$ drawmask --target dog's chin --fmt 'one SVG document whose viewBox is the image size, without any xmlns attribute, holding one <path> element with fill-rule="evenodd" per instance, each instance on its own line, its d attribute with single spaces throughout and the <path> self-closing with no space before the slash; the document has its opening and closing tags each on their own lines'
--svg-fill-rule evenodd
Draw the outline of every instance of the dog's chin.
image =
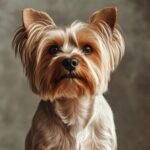
<svg viewBox="0 0 150 150">
<path fill-rule="evenodd" d="M 71 82 L 71 83 L 76 80 L 77 81 L 78 80 L 82 81 L 80 80 L 84 80 L 84 78 L 76 74 L 73 73 L 69 73 L 61 76 L 57 79 L 55 79 L 55 85 L 59 84 L 59 85 L 63 82 Z"/>
<path fill-rule="evenodd" d="M 50 88 L 46 88 L 43 92 L 40 93 L 41 98 L 44 100 L 49 100 L 54 101 L 62 98 L 66 98 L 70 99 L 75 98 L 80 98 L 84 96 L 89 96 L 94 94 L 96 85 L 95 86 L 94 78 L 93 80 L 91 76 L 85 76 L 87 77 L 80 76 L 76 74 L 67 74 L 59 76 L 59 78 L 53 78 L 52 82 L 51 80 L 51 84 Z"/>
<path fill-rule="evenodd" d="M 51 90 L 50 92 L 52 93 L 49 93 L 50 99 L 55 100 L 55 99 L 66 98 L 79 98 L 83 96 L 90 95 L 93 90 L 93 83 L 90 83 L 90 81 L 88 81 L 83 77 L 73 74 L 65 74 L 67 75 L 63 75 L 57 79 L 55 79 L 53 86 L 52 88 L 51 86 Z"/>
<path fill-rule="evenodd" d="M 79 97 L 83 95 L 85 95 L 86 91 L 85 82 L 84 78 L 78 76 L 73 74 L 68 74 L 61 76 L 55 83 L 55 87 L 53 93 L 54 91 L 54 97 L 58 97 L 56 98 L 63 97 L 72 98 Z"/>
</svg>

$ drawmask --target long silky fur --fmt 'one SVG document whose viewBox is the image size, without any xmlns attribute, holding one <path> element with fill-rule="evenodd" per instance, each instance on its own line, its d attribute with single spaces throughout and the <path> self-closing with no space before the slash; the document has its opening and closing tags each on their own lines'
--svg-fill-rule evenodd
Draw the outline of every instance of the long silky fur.
<svg viewBox="0 0 150 150">
<path fill-rule="evenodd" d="M 30 26 L 29 31 L 29 32 L 26 30 L 24 26 L 22 26 L 17 30 L 13 39 L 12 45 L 15 51 L 16 56 L 18 55 L 20 58 L 23 65 L 23 68 L 28 79 L 33 92 L 37 93 L 38 95 L 38 91 L 35 85 L 35 70 L 36 64 L 37 50 L 36 52 L 37 47 L 37 43 L 38 43 L 40 38 L 42 37 L 44 33 L 51 28 L 51 25 L 49 25 L 44 22 L 39 22 L 39 24 L 34 24 Z"/>
</svg>

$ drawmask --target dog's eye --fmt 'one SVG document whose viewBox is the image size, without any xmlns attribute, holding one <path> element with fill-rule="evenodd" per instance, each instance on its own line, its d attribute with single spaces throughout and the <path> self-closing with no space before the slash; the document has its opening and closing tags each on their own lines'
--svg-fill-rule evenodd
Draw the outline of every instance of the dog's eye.
<svg viewBox="0 0 150 150">
<path fill-rule="evenodd" d="M 60 47 L 57 45 L 51 45 L 48 49 L 49 54 L 51 55 L 55 55 L 56 54 L 60 51 Z"/>
<path fill-rule="evenodd" d="M 84 53 L 86 54 L 90 54 L 92 51 L 93 50 L 91 46 L 89 45 L 84 45 L 86 46 L 82 46 L 84 47 L 82 48 Z"/>
</svg>

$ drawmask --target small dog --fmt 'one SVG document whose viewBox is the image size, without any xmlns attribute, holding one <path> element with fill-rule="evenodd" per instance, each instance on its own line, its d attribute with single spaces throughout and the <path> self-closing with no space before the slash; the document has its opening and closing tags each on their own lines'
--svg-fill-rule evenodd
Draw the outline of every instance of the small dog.
<svg viewBox="0 0 150 150">
<path fill-rule="evenodd" d="M 108 83 L 111 73 L 116 67 L 120 61 L 124 53 L 124 41 L 120 33 L 116 27 L 117 8 L 113 7 L 111 8 L 106 8 L 100 11 L 97 11 L 91 15 L 88 23 L 85 23 L 77 21 L 73 22 L 69 27 L 61 27 L 57 26 L 51 17 L 47 13 L 29 8 L 23 9 L 23 25 L 17 32 L 13 40 L 13 44 L 15 51 L 20 57 L 27 77 L 33 92 L 40 96 L 41 100 L 32 122 L 32 126 L 27 136 L 25 146 L 25 150 L 117 150 L 117 145 L 115 127 L 113 118 L 113 114 L 110 107 L 103 96 L 103 93 L 107 91 Z"/>
</svg>

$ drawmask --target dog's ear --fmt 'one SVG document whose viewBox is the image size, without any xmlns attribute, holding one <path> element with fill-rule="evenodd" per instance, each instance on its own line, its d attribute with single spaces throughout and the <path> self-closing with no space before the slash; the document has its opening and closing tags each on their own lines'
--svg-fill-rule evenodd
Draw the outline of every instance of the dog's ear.
<svg viewBox="0 0 150 150">
<path fill-rule="evenodd" d="M 90 23 L 93 24 L 97 25 L 102 22 L 108 23 L 107 24 L 113 32 L 116 23 L 117 13 L 117 8 L 115 7 L 111 7 L 109 8 L 104 8 L 103 10 L 94 12 L 91 16 L 89 20 Z"/>
<path fill-rule="evenodd" d="M 23 11 L 22 15 L 23 23 L 23 24 L 27 31 L 31 24 L 32 25 L 33 23 L 37 23 L 45 25 L 55 25 L 54 21 L 53 20 L 47 13 L 40 11 L 30 8 L 25 8 Z"/>
<path fill-rule="evenodd" d="M 107 37 L 102 39 L 105 40 L 106 52 L 108 52 L 109 56 L 110 63 L 109 67 L 111 72 L 116 68 L 121 59 L 124 54 L 125 47 L 123 38 L 121 34 L 116 27 L 117 13 L 117 8 L 115 7 L 112 7 L 108 8 L 104 8 L 104 9 L 100 11 L 96 11 L 96 12 L 92 14 L 89 20 L 89 22 L 90 24 L 95 26 L 99 28 L 97 29 L 102 31 L 100 33 L 104 35 L 103 37 Z M 110 31 L 112 32 L 109 32 Z"/>
</svg>

